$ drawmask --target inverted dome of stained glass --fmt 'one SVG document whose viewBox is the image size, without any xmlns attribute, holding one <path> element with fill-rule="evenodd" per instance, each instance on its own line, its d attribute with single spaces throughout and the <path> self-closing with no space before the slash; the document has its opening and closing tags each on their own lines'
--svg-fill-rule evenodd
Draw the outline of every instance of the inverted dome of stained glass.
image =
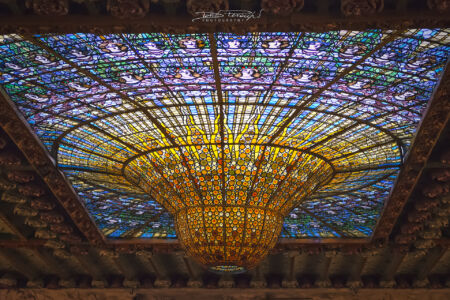
<svg viewBox="0 0 450 300">
<path fill-rule="evenodd" d="M 239 271 L 257 264 L 274 245 L 280 235 L 287 237 L 339 237 L 354 238 L 370 236 L 410 143 L 417 125 L 449 56 L 449 30 L 420 29 L 403 31 L 338 31 L 322 33 L 251 33 L 240 36 L 226 33 L 174 35 L 166 34 L 136 34 L 114 35 L 75 34 L 23 37 L 18 35 L 0 36 L 0 83 L 42 140 L 77 191 L 105 235 L 110 238 L 153 237 L 175 237 L 175 233 L 189 254 L 216 271 Z"/>
</svg>

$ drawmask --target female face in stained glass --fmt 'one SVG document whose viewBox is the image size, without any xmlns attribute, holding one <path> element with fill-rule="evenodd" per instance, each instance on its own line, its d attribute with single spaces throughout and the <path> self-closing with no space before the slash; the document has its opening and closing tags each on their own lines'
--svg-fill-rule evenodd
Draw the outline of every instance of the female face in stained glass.
<svg viewBox="0 0 450 300">
<path fill-rule="evenodd" d="M 343 58 L 348 58 L 350 59 L 356 56 L 359 56 L 363 54 L 368 49 L 367 46 L 359 42 L 356 43 L 344 45 L 339 51 L 339 56 Z"/>
<path fill-rule="evenodd" d="M 25 97 L 31 100 L 42 103 L 48 102 L 50 99 L 50 97 L 46 95 L 38 95 L 27 93 L 23 95 L 25 96 Z"/>
<path fill-rule="evenodd" d="M 194 71 L 195 70 L 189 69 L 179 69 L 175 75 L 174 77 L 178 79 L 185 80 L 192 80 L 200 77 L 202 76 Z"/>
<path fill-rule="evenodd" d="M 218 48 L 218 53 L 220 56 L 235 55 L 239 55 L 247 53 L 251 50 L 246 47 L 247 44 L 244 39 L 240 39 L 232 37 L 227 37 L 229 38 L 225 38 L 222 42 L 222 47 Z M 223 59 L 222 57 L 218 60 Z"/>
<path fill-rule="evenodd" d="M 394 96 L 395 99 L 400 101 L 413 100 L 414 100 L 417 93 L 415 90 L 405 90 L 407 91 L 403 91 L 395 93 Z"/>
<path fill-rule="evenodd" d="M 139 76 L 135 74 L 129 73 L 121 73 L 120 76 L 119 82 L 127 84 L 136 84 L 141 82 L 142 80 L 143 82 L 143 77 Z"/>
<path fill-rule="evenodd" d="M 83 61 L 88 61 L 92 60 L 92 56 L 88 54 L 89 53 L 85 50 L 77 49 L 71 49 L 69 52 L 69 54 L 73 56 L 75 59 Z"/>
<path fill-rule="evenodd" d="M 52 57 L 48 57 L 44 55 L 40 54 L 38 54 L 34 56 L 33 59 L 37 64 L 43 64 L 49 67 L 51 67 L 57 65 L 56 58 Z"/>
<path fill-rule="evenodd" d="M 319 80 L 319 74 L 317 71 L 309 70 L 304 70 L 304 71 L 298 74 L 293 76 L 293 77 L 297 82 L 306 83 L 315 82 Z"/>
<path fill-rule="evenodd" d="M 255 68 L 242 68 L 239 73 L 234 74 L 234 77 L 243 80 L 250 80 L 261 77 L 261 73 Z"/>
<path fill-rule="evenodd" d="M 374 55 L 373 59 L 375 63 L 383 65 L 392 62 L 394 59 L 394 61 L 399 58 L 401 54 L 400 50 L 396 49 L 392 47 L 386 47 L 374 53 Z"/>
<path fill-rule="evenodd" d="M 360 79 L 353 81 L 348 82 L 347 86 L 351 89 L 356 90 L 366 89 L 371 87 L 371 86 L 374 82 L 372 79 L 368 78 L 360 78 Z"/>
<path fill-rule="evenodd" d="M 290 218 L 297 219 L 298 217 L 296 213 L 292 212 L 289 214 L 289 216 Z"/>
<path fill-rule="evenodd" d="M 293 57 L 302 57 L 307 58 L 318 55 L 324 54 L 324 53 L 323 49 L 326 44 L 323 40 L 319 39 L 315 39 L 311 40 L 308 40 L 303 43 L 303 45 L 298 48 L 294 49 Z"/>
<path fill-rule="evenodd" d="M 147 48 L 147 50 L 154 52 L 162 52 L 162 51 L 159 46 L 158 44 L 153 41 L 147 41 L 142 45 Z"/>
<path fill-rule="evenodd" d="M 88 85 L 76 82 L 70 82 L 69 81 L 68 86 L 71 91 L 79 92 L 83 92 L 87 91 L 92 87 Z"/>
<path fill-rule="evenodd" d="M 108 41 L 104 41 L 106 42 L 102 42 L 99 46 L 100 50 L 106 53 L 114 55 L 123 55 L 127 53 L 128 47 L 125 45 L 121 43 L 114 42 Z"/>
<path fill-rule="evenodd" d="M 5 67 L 10 69 L 21 73 L 29 71 L 29 69 L 20 65 L 21 64 L 10 62 L 5 62 L 4 65 Z"/>
<path fill-rule="evenodd" d="M 201 49 L 205 47 L 205 42 L 199 39 L 195 39 L 191 37 L 186 38 L 182 39 L 179 42 L 179 46 L 185 51 L 191 53 L 197 53 L 201 51 Z"/>
<path fill-rule="evenodd" d="M 226 42 L 226 44 L 228 49 L 232 51 L 241 50 L 240 48 L 241 44 L 241 42 L 239 40 L 235 39 L 231 39 Z"/>
<path fill-rule="evenodd" d="M 412 70 L 416 70 L 420 69 L 425 68 L 432 65 L 436 63 L 436 57 L 434 56 L 424 56 L 418 55 L 409 62 L 406 64 L 406 68 Z"/>
<path fill-rule="evenodd" d="M 317 53 L 322 46 L 322 43 L 320 41 L 316 40 L 312 40 L 305 43 L 307 47 L 304 51 L 307 52 L 313 53 Z"/>
<path fill-rule="evenodd" d="M 147 54 L 148 54 L 159 57 L 163 56 L 164 50 L 161 49 L 161 44 L 150 40 L 148 41 L 147 41 L 142 44 L 141 45 L 145 48 L 145 52 L 144 55 Z"/>
<path fill-rule="evenodd" d="M 273 54 L 274 53 L 280 52 L 282 50 L 286 49 L 289 45 L 289 41 L 285 40 L 287 39 L 279 38 L 272 38 L 264 41 L 263 41 L 261 45 L 264 50 L 264 52 Z"/>
</svg>

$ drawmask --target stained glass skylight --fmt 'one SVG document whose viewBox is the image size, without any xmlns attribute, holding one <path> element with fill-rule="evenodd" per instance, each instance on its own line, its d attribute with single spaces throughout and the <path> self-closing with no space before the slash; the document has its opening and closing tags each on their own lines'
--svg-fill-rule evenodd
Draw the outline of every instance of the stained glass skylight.
<svg viewBox="0 0 450 300">
<path fill-rule="evenodd" d="M 176 238 L 172 217 L 162 205 L 169 198 L 180 197 L 198 206 L 222 202 L 229 206 L 245 204 L 265 210 L 278 198 L 286 201 L 284 211 L 287 215 L 281 233 L 282 237 L 301 238 L 339 237 L 348 238 L 370 237 L 424 111 L 449 57 L 450 29 L 419 29 L 402 31 L 382 30 L 354 31 L 336 31 L 320 33 L 253 33 L 237 35 L 227 33 L 174 35 L 161 33 L 112 35 L 79 34 L 26 36 L 8 35 L 0 36 L 0 84 L 25 117 L 71 182 L 105 236 L 112 238 Z M 307 194 L 306 199 L 301 198 L 301 183 L 315 175 L 320 176 Z"/>
</svg>

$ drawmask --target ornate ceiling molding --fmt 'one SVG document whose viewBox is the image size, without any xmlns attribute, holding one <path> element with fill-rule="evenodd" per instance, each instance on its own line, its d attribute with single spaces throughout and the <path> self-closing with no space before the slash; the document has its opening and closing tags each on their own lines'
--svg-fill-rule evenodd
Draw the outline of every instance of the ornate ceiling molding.
<svg viewBox="0 0 450 300">
<path fill-rule="evenodd" d="M 272 288 L 262 288 L 247 289 L 244 294 L 241 289 L 218 289 L 218 290 L 191 288 L 167 289 L 168 288 L 158 289 L 151 288 L 143 289 L 124 289 L 120 290 L 114 289 L 98 289 L 80 288 L 75 291 L 72 289 L 60 289 L 56 290 L 48 289 L 31 289 L 1 290 L 0 295 L 4 300 L 21 299 L 46 299 L 50 300 L 57 299 L 96 299 L 100 300 L 107 299 L 153 299 L 151 300 L 193 299 L 199 300 L 206 299 L 225 299 L 230 300 L 245 299 L 249 300 L 268 299 L 316 299 L 320 300 L 325 299 L 351 299 L 362 298 L 370 300 L 379 299 L 386 297 L 390 297 L 387 299 L 443 299 L 449 294 L 449 289 L 443 289 L 435 290 L 423 289 L 413 290 L 407 287 L 403 289 L 386 289 L 378 290 L 371 288 L 356 289 L 346 288 L 344 284 L 338 285 L 339 278 L 335 279 L 336 284 L 331 288 L 306 290 L 297 288 L 293 288 L 274 291 Z M 5 285 L 14 285 L 14 280 L 4 280 Z M 302 294 L 302 298 L 297 297 Z"/>
<path fill-rule="evenodd" d="M 383 10 L 384 6 L 384 0 L 341 0 L 341 12 L 346 16 L 362 16 L 371 15 L 379 13 Z"/>
<path fill-rule="evenodd" d="M 90 243 L 97 245 L 104 243 L 104 238 L 87 212 L 87 211 L 70 184 L 61 172 L 55 168 L 55 163 L 19 112 L 9 101 L 3 91 L 0 91 L 0 106 L 3 108 L 0 112 L 0 126 L 7 134 L 13 142 L 20 150 L 32 168 L 43 181 L 46 185 L 41 186 L 33 184 L 19 186 L 19 193 L 27 197 L 33 197 L 30 201 L 33 208 L 37 210 L 45 211 L 51 209 L 53 205 L 39 197 L 43 196 L 45 189 L 48 188 L 78 228 L 85 236 Z M 66 235 L 71 233 L 70 225 L 59 223 L 61 216 L 44 212 L 41 219 L 38 223 L 29 224 L 37 228 L 44 227 L 48 220 L 52 231 L 62 235 Z M 30 177 L 23 174 L 14 173 L 10 178 L 22 181 Z M 39 222 L 44 222 L 41 227 Z M 24 214 L 23 209 L 20 213 Z"/>
<path fill-rule="evenodd" d="M 298 31 L 361 30 L 369 28 L 392 29 L 421 28 L 441 28 L 450 26 L 449 5 L 447 0 L 430 0 L 421 2 L 409 0 L 401 1 L 385 6 L 383 0 L 353 0 L 329 1 L 279 0 L 275 1 L 257 0 L 240 1 L 236 4 L 227 0 L 191 0 L 184 3 L 180 0 L 141 0 L 137 1 L 121 0 L 27 0 L 23 6 L 21 1 L 6 1 L 0 21 L 0 33 L 68 33 L 72 32 L 115 33 L 156 32 L 177 33 L 194 33 L 219 31 L 241 33 L 245 32 Z M 197 12 L 216 12 L 221 9 L 248 10 L 253 16 L 244 21 L 193 22 L 193 15 Z"/>
<path fill-rule="evenodd" d="M 294 14 L 288 17 L 282 17 L 263 16 L 257 20 L 252 20 L 245 23 L 205 23 L 201 24 L 192 22 L 192 17 L 181 16 L 177 17 L 172 16 L 164 17 L 159 15 L 149 18 L 137 20 L 122 20 L 107 16 L 76 16 L 54 17 L 50 19 L 44 19 L 38 16 L 16 17 L 3 17 L 0 21 L 0 33 L 4 34 L 19 33 L 35 34 L 40 33 L 64 33 L 81 32 L 101 34 L 114 33 L 164 32 L 173 34 L 214 32 L 219 31 L 241 34 L 247 32 L 299 32 L 312 31 L 316 32 L 342 29 L 353 30 L 361 30 L 369 28 L 391 29 L 426 28 L 442 28 L 450 26 L 449 16 L 441 15 L 436 15 L 430 12 L 406 17 L 392 15 L 381 17 L 368 16 L 363 19 L 359 18 L 351 19 L 329 16 L 321 16 Z"/>
</svg>

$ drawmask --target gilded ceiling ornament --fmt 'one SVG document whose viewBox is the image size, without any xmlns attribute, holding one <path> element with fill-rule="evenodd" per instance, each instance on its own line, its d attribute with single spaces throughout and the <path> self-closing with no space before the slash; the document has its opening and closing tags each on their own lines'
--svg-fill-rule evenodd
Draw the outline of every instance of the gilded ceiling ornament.
<svg viewBox="0 0 450 300">
<path fill-rule="evenodd" d="M 67 15 L 69 11 L 69 0 L 26 0 L 26 7 L 32 9 L 33 12 L 38 15 L 49 16 L 60 16 Z"/>
<path fill-rule="evenodd" d="M 0 183 L 0 185 L 1 189 L 5 190 L 2 195 L 0 199 L 3 201 L 11 203 L 24 203 L 28 202 L 29 199 L 28 198 L 21 195 L 16 194 L 14 191 L 10 191 L 13 190 L 15 188 L 15 184 L 11 189 L 6 189 L 3 187 L 5 186 L 1 184 L 1 180 Z M 36 209 L 38 208 L 32 206 L 30 206 Z"/>
<path fill-rule="evenodd" d="M 262 0 L 261 3 L 261 7 L 264 11 L 265 12 L 275 15 L 283 15 L 281 16 L 292 14 L 293 12 L 297 12 L 301 10 L 303 8 L 304 4 L 304 0 Z"/>
<path fill-rule="evenodd" d="M 38 211 L 31 208 L 26 205 L 22 204 L 19 204 L 15 206 L 14 210 L 14 214 L 22 216 L 30 217 L 35 216 L 38 214 Z"/>
<path fill-rule="evenodd" d="M 7 177 L 9 180 L 20 183 L 27 183 L 33 180 L 34 180 L 35 177 L 33 173 L 32 172 L 22 171 L 10 171 L 9 173 L 8 171 Z"/>
<path fill-rule="evenodd" d="M 50 224 L 59 224 L 63 222 L 64 221 L 64 217 L 60 214 L 56 212 L 41 212 L 40 215 L 41 220 L 42 220 Z"/>
<path fill-rule="evenodd" d="M 428 7 L 432 10 L 435 10 L 439 12 L 445 12 L 450 10 L 450 0 L 427 0 Z"/>
<path fill-rule="evenodd" d="M 107 11 L 113 16 L 121 19 L 140 18 L 144 17 L 149 12 L 150 4 L 150 0 L 107 0 Z"/>
<path fill-rule="evenodd" d="M 374 14 L 382 11 L 384 6 L 384 0 L 341 0 L 341 12 L 346 16 L 361 16 Z"/>
<path fill-rule="evenodd" d="M 55 209 L 55 203 L 49 199 L 45 198 L 35 198 L 30 201 L 30 203 L 31 207 L 38 210 L 47 211 L 52 210 L 54 207 Z"/>
<path fill-rule="evenodd" d="M 188 13 L 194 16 L 197 16 L 197 13 L 204 12 L 213 12 L 217 13 L 221 10 L 227 10 L 229 7 L 229 1 L 227 0 L 187 0 L 186 4 Z"/>
<path fill-rule="evenodd" d="M 69 225 L 63 223 L 61 224 L 52 224 L 50 225 L 50 229 L 55 232 L 61 234 L 69 234 L 73 232 L 73 228 Z"/>
<path fill-rule="evenodd" d="M 47 227 L 48 224 L 45 222 L 37 218 L 31 218 L 27 217 L 24 223 L 29 226 L 36 228 L 43 228 Z"/>
<path fill-rule="evenodd" d="M 44 229 L 40 228 L 42 229 L 37 229 L 34 234 L 34 237 L 40 239 L 55 239 L 57 236 L 57 234 L 48 230 L 49 229 Z"/>
<path fill-rule="evenodd" d="M 61 236 L 60 234 L 58 238 L 62 241 L 72 244 L 77 243 L 79 243 L 83 240 L 80 237 L 74 234 L 62 234 Z"/>
<path fill-rule="evenodd" d="M 7 191 L 7 190 L 11 190 L 15 189 L 17 185 L 14 183 L 6 179 L 2 178 L 0 178 L 0 188 Z M 0 162 L 2 162 L 5 162 L 5 158 L 4 156 L 2 157 L 0 153 Z M 4 166 L 5 165 L 9 165 L 4 163 L 3 163 Z M 0 165 L 1 167 L 2 163 L 0 163 Z M 6 160 L 7 161 L 10 159 Z M 9 200 L 4 200 L 7 201 Z"/>
<path fill-rule="evenodd" d="M 44 245 L 46 247 L 56 249 L 64 249 L 66 247 L 65 243 L 61 242 L 62 241 L 52 240 L 47 240 Z"/>
</svg>

